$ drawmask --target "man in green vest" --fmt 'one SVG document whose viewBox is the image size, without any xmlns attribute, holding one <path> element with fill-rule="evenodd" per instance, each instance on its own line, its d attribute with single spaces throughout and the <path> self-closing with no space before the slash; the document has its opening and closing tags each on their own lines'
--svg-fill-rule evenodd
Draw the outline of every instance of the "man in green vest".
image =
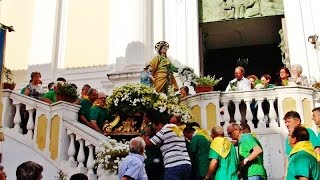
<svg viewBox="0 0 320 180">
<path fill-rule="evenodd" d="M 288 128 L 289 134 L 293 131 L 294 128 L 298 126 L 302 126 L 301 121 L 301 119 L 299 113 L 295 111 L 290 111 L 286 113 L 283 119 L 284 119 L 286 127 Z M 316 153 L 316 154 L 320 155 L 320 142 L 319 140 L 312 129 L 308 128 L 306 128 L 309 134 L 309 139 Z M 289 155 L 292 150 L 292 147 L 290 146 L 288 138 L 286 140 L 286 155 Z"/>
<path fill-rule="evenodd" d="M 94 127 L 90 121 L 90 111 L 93 104 L 97 98 L 98 96 L 98 91 L 96 89 L 90 88 L 88 92 L 88 98 L 85 98 L 80 101 L 80 105 L 81 107 L 79 111 L 79 116 L 78 121 L 92 128 Z"/>
<path fill-rule="evenodd" d="M 291 180 L 299 179 L 319 180 L 320 178 L 320 163 L 319 165 L 316 158 L 316 154 L 312 145 L 310 141 L 309 140 L 309 134 L 307 129 L 301 126 L 296 126 L 294 130 L 290 132 L 288 137 L 289 141 L 290 144 L 293 148 L 289 155 L 289 161 L 286 180 Z"/>
<path fill-rule="evenodd" d="M 211 133 L 212 133 L 212 137 L 213 139 L 210 146 L 209 159 L 211 159 L 209 167 L 206 176 L 205 175 L 205 180 L 210 178 L 210 176 L 212 180 L 226 179 L 231 180 L 238 180 L 238 160 L 236 150 L 234 146 L 228 139 L 224 137 L 224 130 L 222 127 L 218 126 L 217 127 L 213 127 Z"/>
<path fill-rule="evenodd" d="M 203 135 L 201 134 L 197 134 L 195 129 L 194 128 L 190 126 L 186 126 L 186 127 L 183 131 L 185 138 L 190 141 L 188 148 L 189 155 L 192 163 L 192 170 L 191 179 L 198 180 L 202 180 L 205 178 L 209 164 L 209 160 L 208 156 L 210 147 L 210 143 L 208 139 Z"/>
<path fill-rule="evenodd" d="M 245 134 L 241 132 L 241 129 L 239 124 L 235 123 L 231 123 L 227 128 L 228 135 L 233 139 L 238 141 L 239 147 L 239 151 L 240 171 L 240 175 L 242 178 L 250 180 L 251 179 L 261 180 L 265 180 L 267 178 L 266 171 L 263 164 L 263 151 L 262 147 L 257 139 L 253 138 L 254 137 L 250 134 L 246 133 Z"/>
<path fill-rule="evenodd" d="M 317 138 L 318 136 L 318 142 L 320 142 L 320 107 L 317 107 L 313 109 L 312 112 L 312 119 L 315 123 L 318 129 L 318 133 Z M 320 155 L 320 153 L 317 153 L 318 158 Z M 319 147 L 318 149 L 320 149 Z M 316 150 L 317 152 L 317 149 Z M 319 162 L 319 159 L 318 160 Z"/>
<path fill-rule="evenodd" d="M 106 120 L 111 120 L 111 118 L 106 108 L 106 96 L 103 92 L 99 92 L 98 95 L 98 97 L 93 105 L 90 110 L 90 113 L 89 118 L 92 125 L 95 130 L 101 133 L 102 133 L 102 129 L 104 124 Z"/>
</svg>

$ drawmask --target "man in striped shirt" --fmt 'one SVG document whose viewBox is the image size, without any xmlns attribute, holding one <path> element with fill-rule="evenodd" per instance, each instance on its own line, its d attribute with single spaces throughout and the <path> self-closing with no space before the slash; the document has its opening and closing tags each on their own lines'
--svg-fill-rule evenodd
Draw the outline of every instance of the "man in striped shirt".
<svg viewBox="0 0 320 180">
<path fill-rule="evenodd" d="M 148 178 L 145 169 L 144 161 L 145 159 L 143 155 L 144 153 L 145 148 L 145 144 L 144 140 L 140 137 L 135 137 L 130 140 L 129 147 L 129 155 L 122 160 L 119 166 L 119 179 L 122 180 L 148 180 Z"/>
<path fill-rule="evenodd" d="M 165 180 L 188 180 L 191 172 L 191 161 L 187 151 L 185 139 L 182 131 L 177 125 L 173 124 L 169 124 L 163 125 L 166 123 L 159 121 L 154 123 L 154 127 L 157 131 L 156 135 L 151 138 L 145 137 L 146 145 L 155 145 L 159 146 L 162 153 L 163 158 L 165 167 Z"/>
</svg>

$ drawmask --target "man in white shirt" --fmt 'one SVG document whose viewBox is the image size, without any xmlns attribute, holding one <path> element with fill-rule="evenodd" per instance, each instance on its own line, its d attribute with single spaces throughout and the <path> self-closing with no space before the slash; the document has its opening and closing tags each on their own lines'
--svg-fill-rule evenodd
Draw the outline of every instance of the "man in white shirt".
<svg viewBox="0 0 320 180">
<path fill-rule="evenodd" d="M 225 91 L 244 91 L 251 90 L 251 85 L 250 81 L 246 78 L 244 77 L 245 71 L 243 67 L 239 66 L 235 68 L 234 74 L 235 78 L 229 82 L 229 83 Z M 241 121 L 245 121 L 246 119 L 245 120 L 246 105 L 243 103 L 245 102 L 241 102 L 239 106 L 240 111 L 241 115 Z M 231 121 L 235 121 L 234 120 L 235 107 L 233 103 L 231 104 L 229 104 L 228 108 L 230 115 Z M 224 112 L 224 108 L 223 106 L 220 110 L 221 114 L 222 113 Z"/>
<path fill-rule="evenodd" d="M 249 90 L 251 89 L 251 85 L 249 80 L 248 79 L 244 77 L 245 71 L 243 67 L 239 66 L 235 68 L 235 70 L 234 74 L 235 78 L 229 82 L 229 83 L 225 91 L 244 91 Z"/>
</svg>

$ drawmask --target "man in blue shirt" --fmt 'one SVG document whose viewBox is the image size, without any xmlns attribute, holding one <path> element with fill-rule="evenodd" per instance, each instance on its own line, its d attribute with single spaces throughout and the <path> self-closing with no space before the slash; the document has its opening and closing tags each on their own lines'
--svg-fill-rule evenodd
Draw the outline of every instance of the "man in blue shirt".
<svg viewBox="0 0 320 180">
<path fill-rule="evenodd" d="M 129 155 L 122 160 L 119 166 L 119 179 L 122 180 L 148 180 L 147 174 L 146 174 L 144 162 L 145 158 L 143 155 L 145 148 L 145 144 L 144 140 L 140 137 L 135 137 L 130 140 L 129 147 Z"/>
</svg>

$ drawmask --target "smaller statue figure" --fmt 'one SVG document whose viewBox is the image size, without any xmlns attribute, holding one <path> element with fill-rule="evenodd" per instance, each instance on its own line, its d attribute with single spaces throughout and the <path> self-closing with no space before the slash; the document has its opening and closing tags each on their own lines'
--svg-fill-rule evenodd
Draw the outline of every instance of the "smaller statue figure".
<svg viewBox="0 0 320 180">
<path fill-rule="evenodd" d="M 142 72 L 141 75 L 141 83 L 146 85 L 150 87 L 153 87 L 153 83 L 155 80 L 155 79 L 152 75 L 152 66 L 149 64 L 148 63 Z"/>
</svg>

